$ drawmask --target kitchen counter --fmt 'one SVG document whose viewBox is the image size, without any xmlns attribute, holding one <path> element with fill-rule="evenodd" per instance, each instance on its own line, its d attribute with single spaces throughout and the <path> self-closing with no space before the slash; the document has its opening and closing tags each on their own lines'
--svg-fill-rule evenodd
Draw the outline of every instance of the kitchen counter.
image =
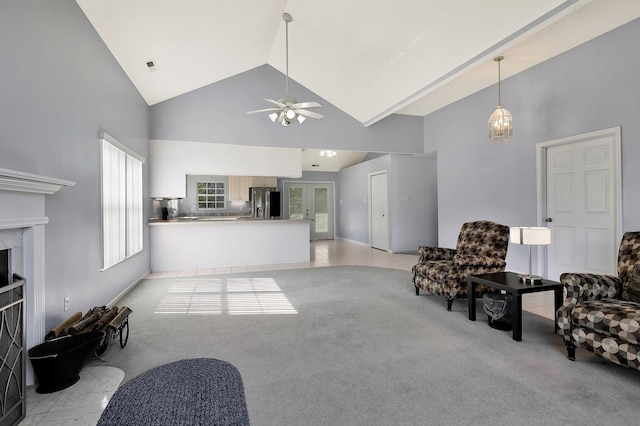
<svg viewBox="0 0 640 426">
<path fill-rule="evenodd" d="M 248 216 L 181 216 L 167 220 L 163 220 L 155 218 L 148 218 L 148 224 L 153 225 L 159 224 L 178 223 L 208 222 L 227 221 L 283 221 L 283 219 L 274 219 L 256 218 Z"/>
<path fill-rule="evenodd" d="M 166 221 L 149 219 L 151 268 L 152 272 L 217 268 L 222 267 L 310 262 L 310 229 L 308 221 L 294 220 L 265 219 L 231 216 L 205 216 L 196 218 L 177 218 Z"/>
</svg>

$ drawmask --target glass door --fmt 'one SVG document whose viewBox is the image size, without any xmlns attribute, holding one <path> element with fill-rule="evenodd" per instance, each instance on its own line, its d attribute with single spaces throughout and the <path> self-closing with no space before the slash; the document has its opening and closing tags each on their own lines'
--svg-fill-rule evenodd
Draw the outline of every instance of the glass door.
<svg viewBox="0 0 640 426">
<path fill-rule="evenodd" d="M 283 216 L 291 220 L 308 220 L 310 224 L 310 237 L 312 240 L 317 239 L 334 239 L 334 216 L 333 183 L 307 183 L 285 182 L 285 195 L 284 206 L 286 209 Z"/>
</svg>

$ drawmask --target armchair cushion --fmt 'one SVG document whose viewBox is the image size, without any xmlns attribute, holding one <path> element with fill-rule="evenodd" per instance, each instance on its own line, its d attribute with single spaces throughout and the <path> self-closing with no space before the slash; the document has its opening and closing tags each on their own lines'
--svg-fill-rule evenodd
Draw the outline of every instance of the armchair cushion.
<svg viewBox="0 0 640 426">
<path fill-rule="evenodd" d="M 630 275 L 628 279 L 623 286 L 623 290 L 622 299 L 629 301 L 633 301 L 640 304 L 640 263 L 635 265 L 633 272 Z"/>
<path fill-rule="evenodd" d="M 582 303 L 575 308 L 572 314 L 574 323 L 579 327 L 578 340 L 582 343 L 594 338 L 590 336 L 594 333 L 617 338 L 622 341 L 636 345 L 640 342 L 640 307 L 637 303 L 614 299 L 607 300 L 593 300 Z M 585 332 L 586 329 L 593 332 Z"/>
</svg>

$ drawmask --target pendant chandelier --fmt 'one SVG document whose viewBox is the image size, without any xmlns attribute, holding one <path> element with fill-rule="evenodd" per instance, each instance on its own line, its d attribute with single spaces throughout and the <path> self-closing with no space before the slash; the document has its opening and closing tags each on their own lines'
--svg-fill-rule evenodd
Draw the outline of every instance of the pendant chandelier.
<svg viewBox="0 0 640 426">
<path fill-rule="evenodd" d="M 513 134 L 513 120 L 511 114 L 501 105 L 501 90 L 500 67 L 500 63 L 504 58 L 503 56 L 499 56 L 493 59 L 498 63 L 498 104 L 496 110 L 490 115 L 488 123 L 489 137 L 490 141 L 495 142 L 506 142 L 510 140 Z"/>
</svg>

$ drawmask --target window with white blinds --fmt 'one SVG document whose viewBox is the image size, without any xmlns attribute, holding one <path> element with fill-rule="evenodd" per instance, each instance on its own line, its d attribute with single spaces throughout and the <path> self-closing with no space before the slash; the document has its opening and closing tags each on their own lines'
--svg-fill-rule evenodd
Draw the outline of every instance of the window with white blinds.
<svg viewBox="0 0 640 426">
<path fill-rule="evenodd" d="M 143 211 L 142 166 L 144 159 L 119 143 L 114 139 L 105 134 L 101 141 L 102 171 L 102 215 L 103 237 L 103 270 L 108 268 L 129 257 L 143 250 Z"/>
</svg>

